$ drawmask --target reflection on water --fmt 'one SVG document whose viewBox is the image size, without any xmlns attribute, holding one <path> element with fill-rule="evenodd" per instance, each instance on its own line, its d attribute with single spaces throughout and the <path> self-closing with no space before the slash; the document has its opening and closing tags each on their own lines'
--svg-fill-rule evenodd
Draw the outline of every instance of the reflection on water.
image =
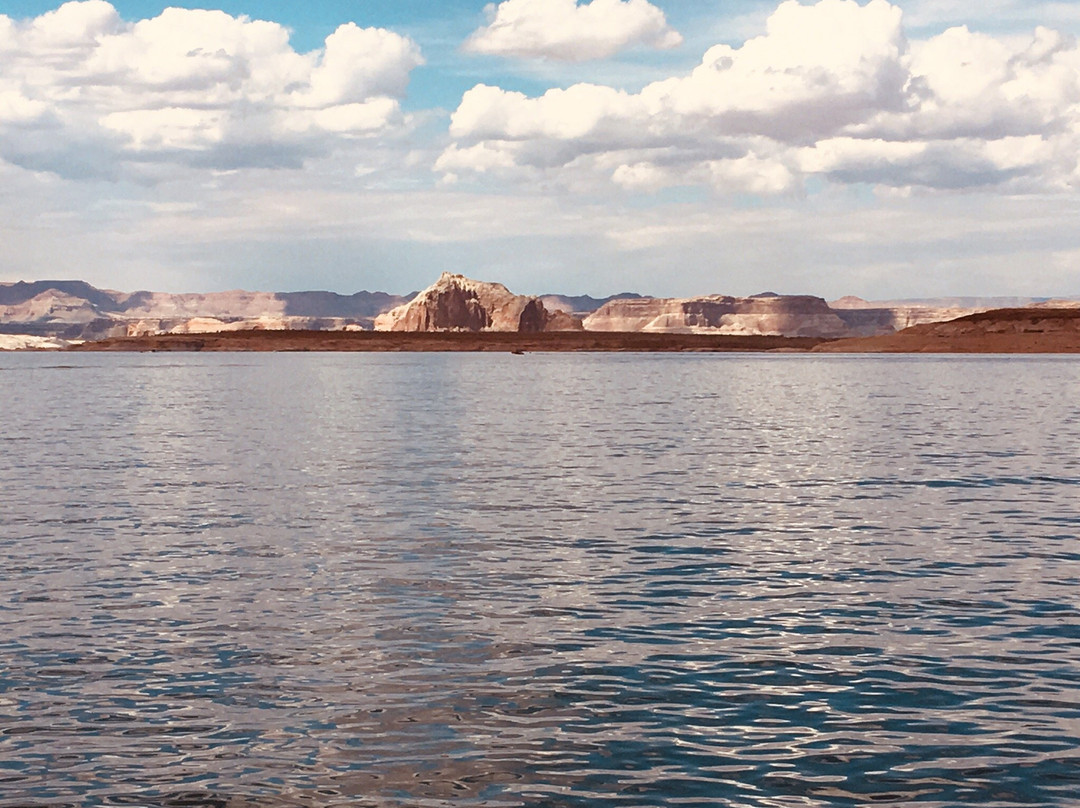
<svg viewBox="0 0 1080 808">
<path fill-rule="evenodd" d="M 574 806 L 1075 805 L 1080 789 L 1080 364 L 1070 359 L 568 355 L 339 355 L 2 357 L 0 640 L 0 806 Z"/>
</svg>

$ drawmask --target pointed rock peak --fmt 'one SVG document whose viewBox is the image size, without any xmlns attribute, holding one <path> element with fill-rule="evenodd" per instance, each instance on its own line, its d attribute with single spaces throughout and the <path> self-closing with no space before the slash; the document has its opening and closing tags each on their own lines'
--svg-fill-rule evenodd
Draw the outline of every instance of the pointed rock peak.
<svg viewBox="0 0 1080 808">
<path fill-rule="evenodd" d="M 833 301 L 829 304 L 833 308 L 850 309 L 863 308 L 868 308 L 874 305 L 863 299 L 853 295 L 848 295 Z"/>
<path fill-rule="evenodd" d="M 484 291 L 504 295 L 513 295 L 503 284 L 476 280 L 459 273 L 444 271 L 436 282 L 420 293 L 421 297 L 426 294 L 438 293 L 448 289 L 464 290 L 473 293 L 479 293 Z"/>
</svg>

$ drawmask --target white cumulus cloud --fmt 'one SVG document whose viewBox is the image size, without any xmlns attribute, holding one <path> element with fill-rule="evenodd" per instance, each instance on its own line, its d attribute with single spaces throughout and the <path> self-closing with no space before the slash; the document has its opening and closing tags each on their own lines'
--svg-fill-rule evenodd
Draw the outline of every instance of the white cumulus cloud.
<svg viewBox="0 0 1080 808">
<path fill-rule="evenodd" d="M 104 0 L 71 1 L 37 18 L 21 21 L 0 15 L 0 158 L 15 164 L 68 177 L 116 175 L 126 169 L 173 163 L 227 169 L 248 166 L 300 165 L 309 155 L 328 153 L 350 139 L 392 130 L 404 121 L 400 106 L 412 70 L 423 62 L 418 46 L 412 40 L 388 30 L 344 24 L 326 39 L 324 49 L 300 54 L 291 47 L 288 30 L 278 23 L 233 16 L 221 11 L 168 8 L 155 18 L 128 23 Z"/>
<path fill-rule="evenodd" d="M 464 45 L 465 51 L 521 58 L 535 58 L 565 61 L 582 61 L 607 58 L 627 48 L 636 46 L 663 49 L 677 47 L 682 41 L 681 34 L 669 27 L 663 11 L 646 0 L 593 0 L 582 5 L 575 0 L 507 0 L 487 7 L 490 22 L 472 34 Z"/>
<path fill-rule="evenodd" d="M 540 174 L 573 186 L 602 180 L 625 189 L 648 190 L 678 184 L 708 184 L 722 191 L 772 194 L 799 191 L 808 177 L 819 176 L 839 184 L 868 183 L 890 188 L 920 187 L 943 190 L 992 187 L 1006 191 L 1065 190 L 1080 187 L 1080 48 L 1074 38 L 1042 27 L 1027 37 L 995 37 L 956 27 L 924 41 L 908 42 L 901 9 L 886 0 L 822 0 L 811 5 L 785 0 L 770 17 L 765 33 L 738 46 L 718 45 L 708 50 L 694 71 L 650 84 L 637 93 L 583 83 L 532 97 L 482 84 L 468 91 L 453 114 L 450 132 L 454 141 L 443 162 L 463 177 L 498 166 L 504 177 L 512 167 L 531 182 Z"/>
</svg>

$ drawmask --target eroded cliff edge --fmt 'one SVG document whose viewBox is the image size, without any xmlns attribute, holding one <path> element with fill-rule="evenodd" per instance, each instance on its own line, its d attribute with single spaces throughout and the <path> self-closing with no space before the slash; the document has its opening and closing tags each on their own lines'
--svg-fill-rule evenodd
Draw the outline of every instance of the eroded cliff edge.
<svg viewBox="0 0 1080 808">
<path fill-rule="evenodd" d="M 380 315 L 375 319 L 374 328 L 378 331 L 421 332 L 462 331 L 476 332 L 485 331 L 529 333 L 582 330 L 582 321 L 565 312 L 548 310 L 539 298 L 514 294 L 501 284 L 476 281 L 459 274 L 444 272 L 439 279 L 409 302 Z"/>
<path fill-rule="evenodd" d="M 848 353 L 1080 353 L 1080 309 L 1073 307 L 1031 307 L 993 310 L 964 316 L 950 321 L 916 325 L 892 334 L 823 342 L 813 348 L 816 352 Z"/>
<path fill-rule="evenodd" d="M 777 335 L 831 339 L 885 335 L 919 324 L 945 321 L 993 308 L 992 304 L 955 305 L 946 300 L 939 303 L 902 302 L 872 303 L 851 296 L 829 303 L 822 298 L 809 295 L 782 295 L 765 293 L 749 297 L 713 295 L 684 298 L 644 298 L 610 301 L 583 319 L 586 330 L 619 332 L 694 333 L 738 336 Z"/>
<path fill-rule="evenodd" d="M 48 339 L 85 340 L 170 333 L 187 335 L 252 330 L 310 330 L 341 332 L 372 329 L 377 317 L 381 328 L 399 332 L 538 333 L 580 330 L 583 326 L 595 332 L 726 336 L 786 336 L 794 338 L 825 339 L 888 335 L 918 324 L 947 321 L 980 311 L 1011 308 L 1077 308 L 1080 301 L 1043 298 L 948 298 L 872 302 L 849 296 L 828 302 L 816 296 L 764 293 L 749 297 L 710 295 L 687 298 L 645 298 L 629 292 L 606 298 L 548 295 L 540 298 L 513 294 L 505 286 L 446 273 L 411 306 L 406 305 L 417 293 L 401 296 L 378 292 L 360 292 L 349 295 L 318 291 L 277 293 L 236 291 L 201 294 L 129 293 L 99 289 L 81 281 L 41 281 L 0 284 L 0 348 L 61 347 L 66 342 L 48 343 Z"/>
<path fill-rule="evenodd" d="M 584 325 L 587 330 L 605 331 L 671 333 L 711 333 L 736 336 L 771 335 L 832 338 L 851 335 L 851 330 L 841 317 L 821 298 L 810 296 L 761 295 L 747 298 L 715 295 L 681 299 L 644 299 L 611 301 L 584 319 Z"/>
</svg>

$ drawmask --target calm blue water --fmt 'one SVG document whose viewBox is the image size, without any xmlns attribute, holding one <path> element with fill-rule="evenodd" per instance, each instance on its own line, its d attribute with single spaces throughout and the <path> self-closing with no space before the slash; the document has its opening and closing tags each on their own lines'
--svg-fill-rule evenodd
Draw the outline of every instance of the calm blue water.
<svg viewBox="0 0 1080 808">
<path fill-rule="evenodd" d="M 0 355 L 0 808 L 55 806 L 799 806 L 1080 806 L 1080 360 L 1066 358 L 563 355 L 8 355 Z"/>
</svg>

